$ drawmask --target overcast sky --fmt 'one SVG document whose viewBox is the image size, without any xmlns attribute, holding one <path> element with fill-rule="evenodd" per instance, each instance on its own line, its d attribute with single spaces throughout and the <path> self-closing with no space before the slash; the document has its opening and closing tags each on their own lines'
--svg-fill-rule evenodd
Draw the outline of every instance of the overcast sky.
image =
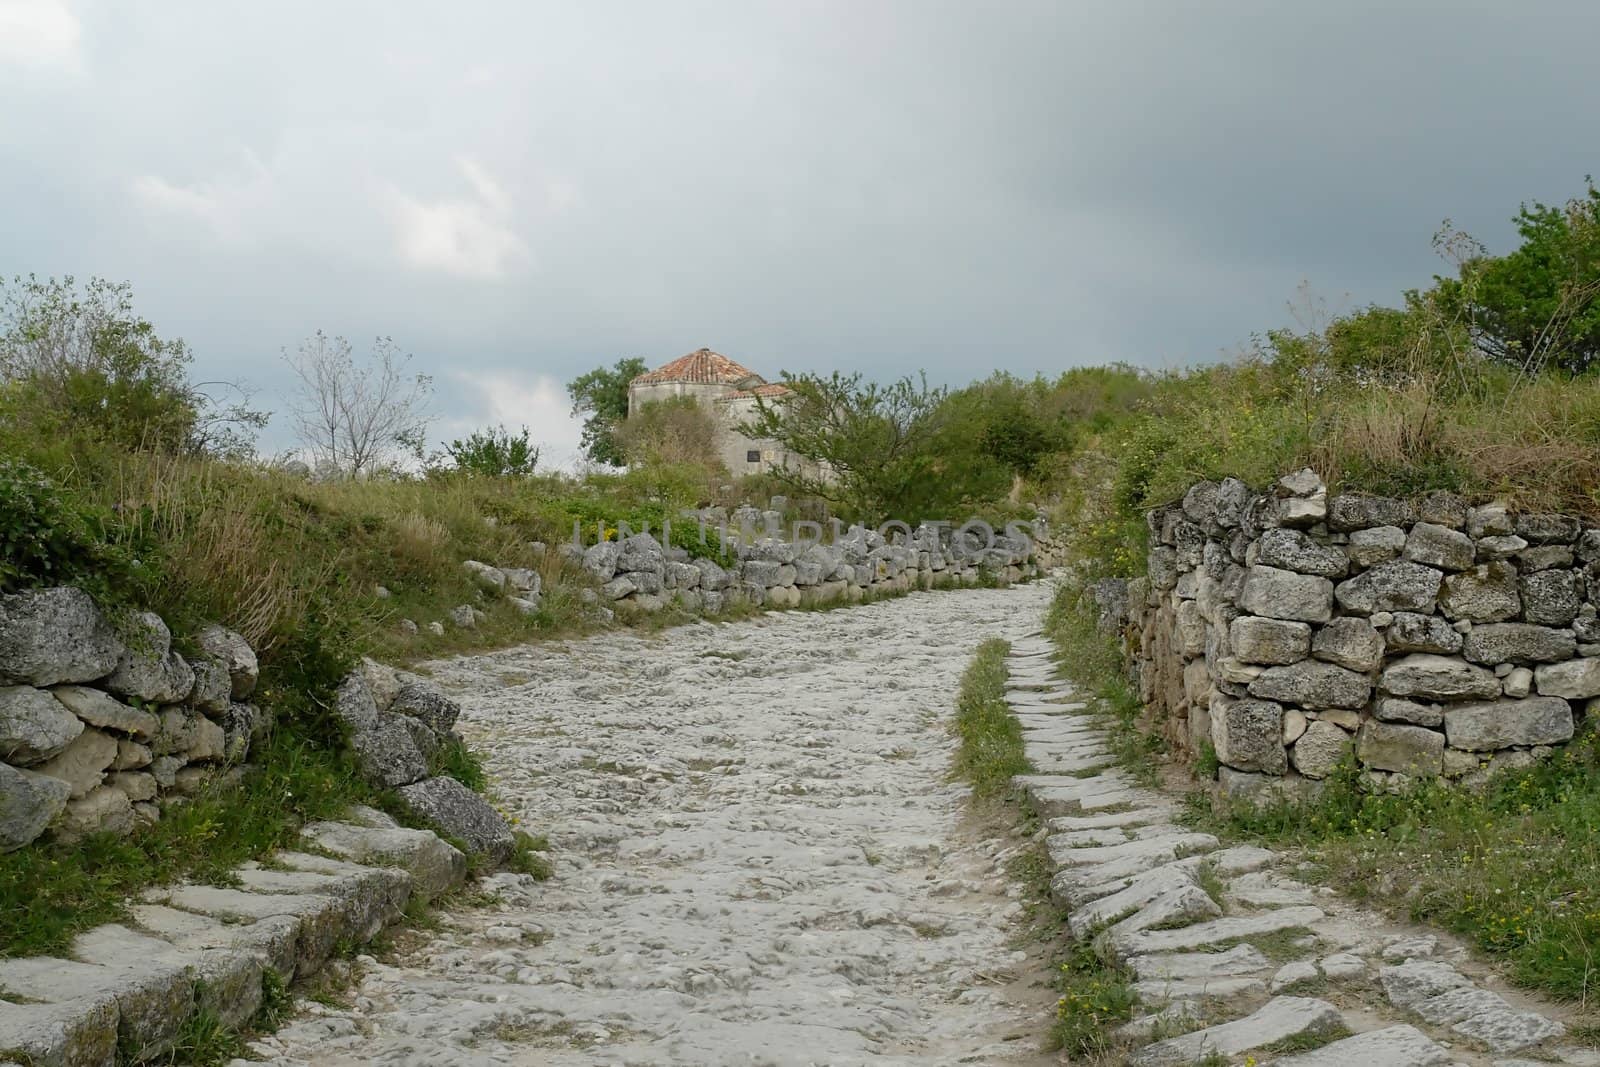
<svg viewBox="0 0 1600 1067">
<path fill-rule="evenodd" d="M 282 412 L 288 381 L 280 353 L 317 329 L 361 339 L 391 334 L 438 383 L 436 437 L 487 423 L 527 424 L 557 458 L 576 446 L 562 382 L 598 364 L 637 354 L 653 365 L 706 345 L 761 371 L 859 369 L 883 379 L 922 369 L 954 385 L 1002 368 L 1028 375 L 1118 359 L 1158 368 L 1214 359 L 1260 330 L 1283 323 L 1302 279 L 1335 306 L 1391 301 L 1437 269 L 1428 239 L 1444 216 L 1503 250 L 1518 201 L 1567 199 L 1600 164 L 1600 93 L 1592 67 L 1600 4 L 1573 2 L 1085 3 L 1062 0 L 827 0 L 471 2 L 0 0 L 0 273 L 101 275 L 133 282 L 139 308 L 163 331 L 193 344 L 199 377 L 247 380 L 262 406 Z M 281 416 L 262 441 L 268 451 L 291 443 Z"/>
</svg>

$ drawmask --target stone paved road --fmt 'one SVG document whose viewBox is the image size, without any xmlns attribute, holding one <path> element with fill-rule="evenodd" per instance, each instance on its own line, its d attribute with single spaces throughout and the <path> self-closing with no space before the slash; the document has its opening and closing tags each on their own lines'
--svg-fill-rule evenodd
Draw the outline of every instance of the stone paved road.
<svg viewBox="0 0 1600 1067">
<path fill-rule="evenodd" d="M 1019 909 L 1002 873 L 1006 845 L 965 818 L 964 789 L 947 781 L 953 743 L 947 731 L 958 678 L 979 640 L 1036 630 L 1049 589 L 1039 586 L 912 595 L 898 600 L 828 613 L 786 612 L 723 625 L 700 624 L 655 635 L 610 634 L 433 664 L 434 676 L 466 707 L 462 729 L 486 756 L 503 809 L 551 839 L 558 873 L 540 886 L 501 876 L 501 903 L 449 914 L 446 928 L 389 964 L 368 964 L 347 1010 L 316 1007 L 255 1050 L 277 1064 L 1030 1064 L 1054 1061 L 1037 1053 L 1051 1006 L 1030 960 L 1008 943 Z"/>
</svg>

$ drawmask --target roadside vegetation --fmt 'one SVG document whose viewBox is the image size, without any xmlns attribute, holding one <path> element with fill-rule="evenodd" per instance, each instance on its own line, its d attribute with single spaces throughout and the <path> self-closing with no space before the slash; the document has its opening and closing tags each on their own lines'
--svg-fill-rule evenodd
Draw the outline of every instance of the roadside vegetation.
<svg viewBox="0 0 1600 1067">
<path fill-rule="evenodd" d="M 1312 297 L 1299 302 L 1300 328 L 1265 333 L 1229 362 L 1161 376 L 1123 368 L 1084 372 L 1082 432 L 1046 469 L 1039 482 L 1075 558 L 1074 576 L 1058 596 L 1047 625 L 1069 674 L 1102 698 L 1127 767 L 1148 770 L 1164 724 L 1147 721 L 1125 678 L 1120 640 L 1098 632 L 1088 587 L 1096 578 L 1141 575 L 1147 546 L 1146 509 L 1175 501 L 1196 480 L 1234 476 L 1258 487 L 1297 467 L 1312 465 L 1331 487 L 1399 495 L 1446 488 L 1478 501 L 1499 497 L 1522 509 L 1600 514 L 1600 195 L 1591 184 L 1570 204 L 1524 206 L 1516 216 L 1520 245 L 1498 256 L 1446 224 L 1434 243 L 1447 265 L 1431 286 L 1403 294 L 1399 307 L 1370 307 L 1334 314 Z M 1600 988 L 1595 962 L 1600 946 L 1600 853 L 1593 836 L 1600 810 L 1600 742 L 1586 719 L 1576 740 L 1548 763 L 1499 775 L 1480 793 L 1427 785 L 1401 795 L 1369 792 L 1352 764 L 1333 776 L 1315 803 L 1218 813 L 1198 802 L 1191 818 L 1232 836 L 1299 848 L 1344 892 L 1454 931 L 1502 962 L 1519 985 L 1587 1005 Z"/>
</svg>

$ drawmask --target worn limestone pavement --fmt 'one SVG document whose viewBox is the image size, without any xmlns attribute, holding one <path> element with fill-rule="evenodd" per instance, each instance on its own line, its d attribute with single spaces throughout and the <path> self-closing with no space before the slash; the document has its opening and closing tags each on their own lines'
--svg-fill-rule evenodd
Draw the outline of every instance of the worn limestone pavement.
<svg viewBox="0 0 1600 1067">
<path fill-rule="evenodd" d="M 32 1067 L 100 1067 L 159 1059 L 170 1052 L 196 1014 L 207 1013 L 228 1029 L 246 1027 L 263 1001 L 265 971 L 274 971 L 283 984 L 319 969 L 336 951 L 367 941 L 402 914 L 413 896 L 430 899 L 460 884 L 467 870 L 465 856 L 431 832 L 402 828 L 380 812 L 358 808 L 350 822 L 311 823 L 300 836 L 309 852 L 279 851 L 266 864 L 248 863 L 238 870 L 236 886 L 183 884 L 151 890 L 131 909 L 128 923 L 102 925 L 76 937 L 65 958 L 36 957 L 0 960 L 0 1064 L 16 1062 Z"/>
<path fill-rule="evenodd" d="M 1092 939 L 1100 956 L 1133 972 L 1141 1013 L 1117 1035 L 1130 1049 L 1127 1062 L 1140 1067 L 1175 1067 L 1214 1059 L 1291 1067 L 1422 1067 L 1457 1064 L 1515 1067 L 1536 1062 L 1600 1065 L 1600 1053 L 1563 1045 L 1565 1030 L 1549 1007 L 1533 1008 L 1527 998 L 1487 988 L 1494 980 L 1437 935 L 1400 928 L 1293 878 L 1288 858 L 1256 846 L 1224 847 L 1215 837 L 1179 826 L 1173 798 L 1141 785 L 1115 765 L 1100 724 L 1069 683 L 1059 680 L 1053 646 L 1037 634 L 1012 642 L 1008 701 L 1023 727 L 1026 753 L 1036 772 L 1017 779 L 1048 820 L 1053 896 L 1068 912 L 1073 935 Z"/>
<path fill-rule="evenodd" d="M 1053 1005 L 1042 947 L 1030 958 L 1013 943 L 1023 905 L 1005 867 L 1026 845 L 970 818 L 967 786 L 951 780 L 953 698 L 961 676 L 982 639 L 1018 635 L 1037 623 L 1051 590 L 1037 586 L 912 594 L 846 610 L 773 612 L 740 621 L 549 642 L 428 664 L 432 678 L 464 706 L 459 728 L 484 757 L 501 808 L 551 839 L 555 876 L 530 890 L 502 888 L 493 902 L 444 909 L 440 927 L 365 969 L 345 1006 L 305 1005 L 306 1014 L 251 1049 L 273 1067 L 560 1065 L 708 1065 L 1001 1064 L 1040 1067 L 1057 1059 L 1040 1051 Z"/>
</svg>

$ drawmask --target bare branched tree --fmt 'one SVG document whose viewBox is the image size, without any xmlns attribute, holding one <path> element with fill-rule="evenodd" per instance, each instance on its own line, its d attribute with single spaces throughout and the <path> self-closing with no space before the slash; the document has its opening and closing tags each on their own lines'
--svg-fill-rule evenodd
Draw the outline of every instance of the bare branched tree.
<svg viewBox="0 0 1600 1067">
<path fill-rule="evenodd" d="M 358 363 L 349 340 L 319 331 L 300 345 L 296 354 L 284 354 L 300 381 L 292 411 L 300 439 L 317 461 L 352 477 L 368 475 L 407 454 L 420 458 L 429 417 L 427 406 L 433 385 L 429 375 L 408 373 L 410 358 L 388 336 L 375 339 L 370 357 Z"/>
</svg>

